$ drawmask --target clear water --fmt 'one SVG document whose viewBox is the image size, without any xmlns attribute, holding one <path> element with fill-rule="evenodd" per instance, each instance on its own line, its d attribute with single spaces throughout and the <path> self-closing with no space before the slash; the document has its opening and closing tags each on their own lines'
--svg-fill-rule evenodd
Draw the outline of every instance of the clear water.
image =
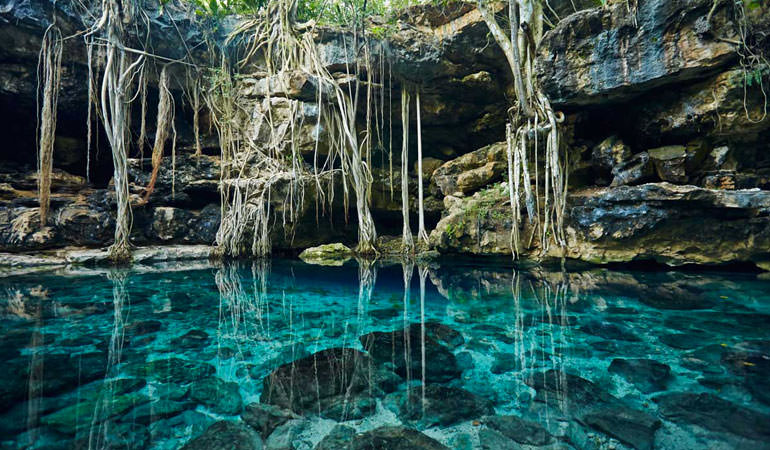
<svg viewBox="0 0 770 450">
<path fill-rule="evenodd" d="M 180 448 L 223 419 L 245 427 L 259 421 L 259 402 L 294 408 L 295 416 L 260 430 L 268 448 L 312 449 L 326 437 L 320 448 L 612 448 L 770 448 L 770 280 L 756 274 L 656 272 L 596 270 L 573 272 L 517 272 L 502 263 L 454 261 L 426 267 L 351 262 L 342 267 L 318 267 L 287 259 L 266 263 L 140 266 L 131 270 L 81 269 L 0 277 L 0 448 Z M 244 432 L 220 427 L 219 441 L 193 440 L 191 448 L 246 448 Z M 410 438 L 401 430 L 379 440 L 366 433 L 385 425 L 402 426 L 424 433 Z M 404 272 L 412 273 L 409 292 L 404 291 Z M 363 338 L 371 331 L 395 331 Z M 346 347 L 362 351 L 327 351 Z"/>
</svg>

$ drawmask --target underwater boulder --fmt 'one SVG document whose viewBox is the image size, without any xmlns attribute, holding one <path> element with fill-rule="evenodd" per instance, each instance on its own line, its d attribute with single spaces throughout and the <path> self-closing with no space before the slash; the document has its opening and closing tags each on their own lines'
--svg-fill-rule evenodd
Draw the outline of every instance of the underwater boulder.
<svg viewBox="0 0 770 450">
<path fill-rule="evenodd" d="M 386 399 L 386 405 L 397 414 L 403 422 L 414 426 L 419 429 L 424 429 L 436 426 L 447 426 L 469 420 L 473 420 L 494 413 L 492 402 L 461 388 L 450 387 L 434 384 L 430 384 L 423 386 L 416 386 L 409 389 L 389 395 Z"/>
<path fill-rule="evenodd" d="M 448 339 L 450 343 L 457 344 L 462 337 L 450 332 L 443 326 L 426 326 L 426 332 L 423 340 L 422 331 L 420 324 L 414 324 L 406 329 L 384 332 L 376 331 L 362 336 L 358 339 L 374 360 L 380 363 L 392 365 L 396 374 L 406 378 L 409 372 L 413 378 L 418 378 L 424 372 L 426 382 L 447 382 L 459 378 L 462 372 L 459 367 L 455 355 L 444 345 L 435 340 L 431 335 L 444 339 Z M 422 366 L 424 350 L 425 366 Z"/>
<path fill-rule="evenodd" d="M 298 418 L 295 414 L 288 410 L 282 409 L 275 406 L 259 403 L 253 403 L 246 406 L 241 414 L 241 418 L 250 426 L 259 432 L 264 440 L 277 428 L 290 420 Z"/>
<path fill-rule="evenodd" d="M 190 388 L 190 395 L 191 399 L 207 407 L 217 413 L 228 415 L 234 415 L 241 413 L 242 404 L 242 400 L 237 383 L 229 383 L 215 377 L 208 377 L 194 382 Z"/>
<path fill-rule="evenodd" d="M 770 415 L 753 410 L 723 399 L 712 394 L 672 393 L 659 396 L 653 400 L 658 404 L 661 415 L 672 422 L 696 425 L 707 430 L 730 433 L 750 439 L 767 442 L 770 437 Z"/>
<path fill-rule="evenodd" d="M 412 429 L 400 426 L 384 426 L 356 435 L 351 444 L 348 448 L 352 450 L 384 449 L 401 450 L 448 450 L 448 448 L 429 436 Z"/>
<path fill-rule="evenodd" d="M 384 392 L 392 391 L 397 383 L 398 377 L 385 369 L 377 367 L 369 356 L 361 351 L 349 348 L 333 348 L 318 352 L 293 362 L 282 365 L 264 378 L 260 402 L 290 410 L 298 414 L 309 413 L 319 413 L 323 416 L 327 409 L 330 415 L 344 414 L 346 406 L 355 406 L 347 402 L 353 398 L 358 398 L 357 394 L 369 394 L 378 395 Z"/>
<path fill-rule="evenodd" d="M 649 359 L 623 359 L 617 358 L 612 360 L 608 370 L 623 377 L 630 383 L 634 385 L 643 393 L 647 394 L 666 389 L 666 385 L 670 378 L 671 370 L 668 365 Z"/>
<path fill-rule="evenodd" d="M 503 416 L 491 416 L 483 418 L 481 422 L 483 425 L 520 444 L 540 446 L 546 445 L 552 443 L 554 439 L 552 435 L 543 427 L 537 423 L 522 419 L 516 416 L 508 415 Z"/>
<path fill-rule="evenodd" d="M 261 450 L 263 447 L 263 443 L 258 433 L 242 422 L 226 421 L 221 421 L 213 424 L 201 435 L 192 440 L 182 447 L 183 450 L 217 450 L 221 449 L 236 450 Z"/>
</svg>

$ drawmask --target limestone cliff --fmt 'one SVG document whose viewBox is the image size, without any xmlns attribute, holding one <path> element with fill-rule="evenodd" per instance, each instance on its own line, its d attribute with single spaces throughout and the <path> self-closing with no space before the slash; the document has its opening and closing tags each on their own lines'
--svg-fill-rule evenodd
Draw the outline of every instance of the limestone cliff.
<svg viewBox="0 0 770 450">
<path fill-rule="evenodd" d="M 595 263 L 647 260 L 674 265 L 697 264 L 753 263 L 766 268 L 770 257 L 770 119 L 765 118 L 766 97 L 758 82 L 749 83 L 728 2 L 718 7 L 707 22 L 712 0 L 640 0 L 632 15 L 623 1 L 596 8 L 593 1 L 550 2 L 560 19 L 546 34 L 538 51 L 537 78 L 554 105 L 566 114 L 562 145 L 569 156 L 568 248 L 548 250 L 546 257 L 564 256 Z M 369 52 L 384 84 L 379 114 L 393 144 L 393 174 L 385 151 L 374 155 L 372 210 L 380 234 L 400 234 L 399 163 L 401 135 L 399 93 L 402 86 L 421 85 L 426 203 L 432 246 L 444 253 L 511 254 L 511 210 L 507 194 L 504 122 L 512 92 L 510 71 L 472 3 L 452 2 L 443 8 L 420 6 L 405 11 L 394 26 L 372 19 Z M 51 217 L 46 227 L 38 227 L 34 169 L 36 68 L 40 39 L 53 14 L 72 33 L 78 26 L 66 5 L 43 0 L 7 0 L 0 3 L 0 112 L 4 144 L 0 150 L 0 250 L 11 253 L 74 246 L 99 247 L 109 244 L 114 223 L 109 182 L 111 165 L 105 141 L 87 157 L 85 144 L 86 66 L 82 46 L 67 43 L 60 103 Z M 219 151 L 204 110 L 202 117 L 204 156 L 193 156 L 192 116 L 183 92 L 176 87 L 177 155 L 164 157 L 157 188 L 146 205 L 138 205 L 139 194 L 149 181 L 150 162 L 134 152 L 130 167 L 134 207 L 134 242 L 139 245 L 212 243 L 219 223 Z M 241 77 L 237 88 L 245 125 L 270 90 L 279 111 L 282 99 L 301 99 L 304 122 L 297 134 L 306 162 L 313 157 L 315 138 L 328 139 L 317 123 L 316 84 L 303 74 L 291 74 L 291 90 L 276 93 L 256 61 L 250 75 Z M 288 232 L 278 223 L 273 229 L 275 249 L 294 251 L 335 240 L 351 244 L 356 232 L 340 198 L 328 210 L 318 205 L 311 185 L 301 218 Z M 207 43 L 190 10 L 171 2 L 151 16 L 153 49 L 165 57 L 176 58 L 188 45 L 204 63 Z M 313 36 L 327 69 L 343 80 L 347 67 L 360 62 L 351 31 L 319 27 Z M 770 29 L 770 13 L 765 5 L 748 16 L 754 30 Z M 529 227 L 523 228 L 528 257 L 542 256 Z M 416 196 L 416 168 L 410 166 L 410 196 Z M 753 44 L 769 47 L 761 32 Z M 218 28 L 221 35 L 234 25 L 226 21 Z M 157 92 L 151 89 L 150 103 L 157 102 Z"/>
</svg>

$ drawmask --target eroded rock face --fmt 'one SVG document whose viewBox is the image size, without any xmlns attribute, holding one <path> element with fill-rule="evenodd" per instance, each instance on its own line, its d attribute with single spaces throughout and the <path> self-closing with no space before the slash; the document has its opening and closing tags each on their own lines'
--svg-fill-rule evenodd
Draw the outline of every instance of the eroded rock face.
<svg viewBox="0 0 770 450">
<path fill-rule="evenodd" d="M 735 32 L 728 21 L 727 8 L 719 8 L 714 15 L 711 25 L 705 24 L 705 19 L 713 3 L 709 0 L 639 0 L 637 14 L 629 13 L 625 2 L 617 2 L 609 8 L 596 8 L 579 12 L 564 19 L 551 31 L 546 34 L 540 47 L 537 63 L 538 78 L 552 102 L 558 105 L 585 105 L 611 101 L 626 100 L 652 88 L 697 78 L 720 69 L 736 57 L 737 46 L 714 37 L 733 38 Z"/>
<path fill-rule="evenodd" d="M 649 183 L 637 186 L 623 186 L 584 190 L 573 193 L 569 198 L 566 256 L 595 263 L 624 262 L 639 260 L 651 260 L 672 265 L 689 264 L 720 264 L 739 261 L 764 261 L 770 244 L 770 218 L 768 211 L 770 192 L 758 190 L 739 190 L 729 191 L 660 183 Z M 479 254 L 511 254 L 510 238 L 511 213 L 505 186 L 498 185 L 467 198 L 445 197 L 448 212 L 431 234 L 431 241 L 440 251 Z M 534 255 L 538 249 L 532 248 L 524 251 Z"/>
<path fill-rule="evenodd" d="M 433 172 L 432 180 L 444 195 L 462 195 L 474 192 L 491 183 L 499 180 L 507 169 L 505 154 L 506 148 L 504 143 L 497 143 L 464 155 L 440 166 Z"/>
<path fill-rule="evenodd" d="M 718 264 L 730 261 L 745 261 L 762 260 L 770 242 L 770 218 L 768 214 L 770 192 L 757 190 L 725 191 L 699 188 L 694 186 L 678 186 L 667 183 L 652 183 L 634 187 L 607 188 L 576 193 L 572 198 L 571 219 L 575 231 L 568 249 L 568 256 L 595 262 L 626 261 L 648 259 L 669 264 Z"/>
</svg>

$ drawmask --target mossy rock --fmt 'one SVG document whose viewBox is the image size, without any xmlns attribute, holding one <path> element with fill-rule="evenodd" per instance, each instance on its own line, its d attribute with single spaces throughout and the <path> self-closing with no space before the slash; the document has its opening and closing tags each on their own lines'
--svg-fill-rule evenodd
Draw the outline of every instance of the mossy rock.
<svg viewBox="0 0 770 450">
<path fill-rule="evenodd" d="M 309 248 L 300 253 L 299 258 L 306 263 L 325 266 L 341 266 L 355 255 L 350 248 L 340 243 L 333 243 Z"/>
</svg>

